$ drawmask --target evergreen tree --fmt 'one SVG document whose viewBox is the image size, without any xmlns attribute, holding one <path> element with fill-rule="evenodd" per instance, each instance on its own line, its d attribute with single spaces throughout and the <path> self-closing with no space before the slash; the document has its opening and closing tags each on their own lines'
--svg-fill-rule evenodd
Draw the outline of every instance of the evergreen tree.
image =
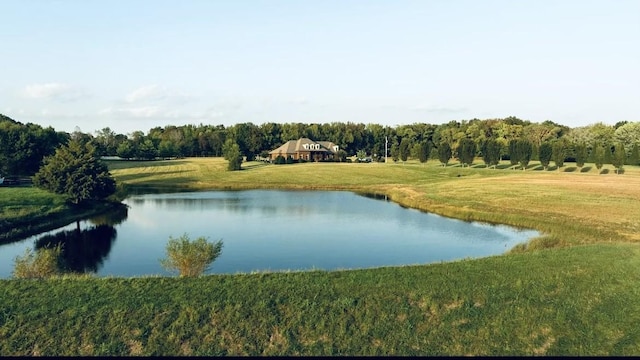
<svg viewBox="0 0 640 360">
<path fill-rule="evenodd" d="M 552 145 L 547 142 L 545 142 L 540 145 L 539 152 L 539 160 L 545 171 L 548 167 L 553 153 Z"/>
<path fill-rule="evenodd" d="M 450 145 L 446 142 L 442 142 L 438 148 L 438 158 L 441 163 L 446 167 L 452 155 L 452 151 Z"/>
<path fill-rule="evenodd" d="M 461 140 L 458 146 L 457 150 L 459 159 L 463 166 L 468 166 L 472 165 L 475 155 L 476 148 L 475 143 L 472 139 L 465 138 Z"/>
<path fill-rule="evenodd" d="M 605 149 L 602 145 L 598 144 L 597 143 L 594 147 L 593 152 L 593 159 L 596 167 L 599 171 L 602 168 L 605 160 Z"/>
<path fill-rule="evenodd" d="M 399 156 L 400 160 L 404 162 L 407 161 L 409 155 L 410 149 L 410 140 L 407 138 L 402 138 L 402 139 L 399 146 Z"/>
<path fill-rule="evenodd" d="M 95 152 L 95 148 L 89 143 L 83 145 L 75 140 L 70 140 L 69 144 L 58 148 L 54 154 L 44 159 L 44 164 L 35 175 L 33 181 L 37 187 L 59 194 L 66 195 L 67 199 L 73 203 L 77 204 L 91 200 L 102 200 L 116 192 L 115 181 L 111 176 L 106 165 L 100 161 Z"/>
<path fill-rule="evenodd" d="M 631 153 L 628 159 L 628 164 L 631 165 L 640 165 L 640 150 L 638 144 L 634 144 L 632 148 Z"/>
<path fill-rule="evenodd" d="M 554 163 L 555 163 L 558 170 L 558 172 L 563 165 L 564 165 L 564 161 L 566 157 L 566 150 L 563 142 L 561 141 L 557 141 L 553 144 L 552 151 L 552 156 Z"/>
<path fill-rule="evenodd" d="M 517 148 L 518 140 L 511 140 L 509 143 L 509 152 L 510 162 L 511 166 L 515 168 L 515 167 L 520 161 L 519 157 L 518 156 L 518 152 Z"/>
<path fill-rule="evenodd" d="M 587 153 L 587 149 L 586 145 L 582 142 L 578 144 L 577 144 L 575 148 L 575 152 L 576 166 L 581 169 L 584 165 L 586 161 L 588 156 Z"/>
<path fill-rule="evenodd" d="M 239 145 L 233 141 L 234 140 L 230 138 L 225 141 L 223 148 L 224 159 L 228 160 L 228 170 L 232 171 L 241 170 L 241 166 L 243 159 L 242 153 L 241 153 Z"/>
<path fill-rule="evenodd" d="M 531 158 L 532 152 L 532 145 L 528 140 L 521 139 L 516 142 L 515 151 L 518 161 L 518 162 L 525 171 Z"/>
<path fill-rule="evenodd" d="M 419 143 L 418 156 L 420 163 L 424 163 L 428 161 L 430 153 L 431 150 L 428 142 L 427 141 L 423 141 Z"/>
<path fill-rule="evenodd" d="M 616 174 L 620 174 L 626 159 L 626 152 L 623 144 L 619 142 L 617 143 L 616 143 L 614 147 L 614 151 L 612 155 L 612 164 L 616 169 Z"/>
<path fill-rule="evenodd" d="M 482 150 L 483 156 L 483 160 L 487 167 L 496 167 L 500 160 L 500 156 L 501 146 L 496 140 L 492 139 L 487 139 L 483 144 Z"/>
</svg>

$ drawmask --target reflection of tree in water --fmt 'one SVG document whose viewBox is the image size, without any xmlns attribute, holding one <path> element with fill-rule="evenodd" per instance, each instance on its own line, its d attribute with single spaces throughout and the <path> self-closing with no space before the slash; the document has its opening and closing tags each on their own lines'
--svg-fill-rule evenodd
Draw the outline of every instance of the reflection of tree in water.
<svg viewBox="0 0 640 360">
<path fill-rule="evenodd" d="M 109 253 L 117 235 L 115 228 L 109 225 L 100 225 L 82 230 L 77 229 L 64 231 L 51 235 L 44 236 L 37 240 L 35 246 L 37 250 L 43 248 L 51 248 L 60 245 L 62 246 L 61 261 L 63 267 L 62 271 L 79 273 L 90 272 L 96 272 L 102 265 Z"/>
<path fill-rule="evenodd" d="M 128 206 L 123 204 L 118 204 L 113 210 L 92 218 L 88 221 L 95 225 L 107 225 L 114 226 L 119 224 L 123 222 L 127 219 L 128 215 Z"/>
<path fill-rule="evenodd" d="M 46 248 L 50 248 L 60 245 L 62 246 L 61 261 L 63 267 L 62 271 L 79 273 L 90 272 L 97 272 L 107 257 L 117 236 L 117 232 L 114 226 L 123 222 L 127 217 L 128 209 L 125 205 L 116 207 L 114 210 L 88 220 L 95 225 L 85 229 L 80 229 L 80 225 L 78 221 L 76 229 L 63 231 L 50 235 L 46 235 L 38 239 L 35 245 L 36 249 Z"/>
</svg>

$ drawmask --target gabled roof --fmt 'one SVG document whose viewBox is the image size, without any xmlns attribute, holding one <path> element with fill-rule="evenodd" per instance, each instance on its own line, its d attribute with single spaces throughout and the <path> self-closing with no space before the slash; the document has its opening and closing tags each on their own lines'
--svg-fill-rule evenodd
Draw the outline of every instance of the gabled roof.
<svg viewBox="0 0 640 360">
<path fill-rule="evenodd" d="M 335 153 L 334 148 L 336 146 L 334 143 L 327 141 L 314 141 L 307 138 L 301 138 L 297 140 L 290 140 L 281 146 L 268 153 L 271 154 L 291 154 L 301 151 L 328 152 L 331 153 Z M 309 145 L 314 144 L 318 144 L 320 149 L 305 149 L 304 146 L 305 144 Z"/>
</svg>

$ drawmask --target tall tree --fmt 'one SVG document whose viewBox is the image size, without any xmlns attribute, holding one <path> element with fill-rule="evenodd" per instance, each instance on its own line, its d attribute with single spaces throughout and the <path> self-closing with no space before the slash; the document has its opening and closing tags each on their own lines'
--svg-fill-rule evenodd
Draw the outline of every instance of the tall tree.
<svg viewBox="0 0 640 360">
<path fill-rule="evenodd" d="M 448 142 L 442 142 L 438 147 L 438 158 L 441 163 L 442 163 L 445 168 L 452 156 L 452 151 L 450 146 Z"/>
<path fill-rule="evenodd" d="M 518 161 L 521 167 L 525 170 L 529 163 L 531 158 L 532 152 L 532 144 L 527 140 L 521 139 L 516 142 L 515 151 Z"/>
<path fill-rule="evenodd" d="M 484 141 L 482 149 L 483 159 L 487 167 L 492 167 L 495 169 L 499 162 L 500 162 L 500 158 L 501 146 L 499 142 L 493 139 L 488 139 Z"/>
<path fill-rule="evenodd" d="M 509 151 L 509 157 L 510 163 L 513 168 L 518 164 L 520 160 L 518 156 L 518 154 L 519 156 L 517 144 L 518 146 L 518 140 L 514 139 L 513 139 L 508 142 Z"/>
<path fill-rule="evenodd" d="M 555 141 L 552 148 L 552 157 L 555 164 L 558 170 L 558 172 L 563 165 L 564 165 L 564 161 L 566 157 L 566 151 L 564 142 L 560 141 Z"/>
<path fill-rule="evenodd" d="M 625 164 L 626 160 L 626 152 L 623 143 L 619 142 L 615 144 L 614 149 L 612 156 L 612 164 L 616 169 L 616 174 L 620 174 L 624 164 Z"/>
<path fill-rule="evenodd" d="M 419 143 L 418 156 L 420 163 L 424 163 L 428 161 L 430 153 L 430 148 L 429 143 L 425 140 L 424 140 Z"/>
<path fill-rule="evenodd" d="M 539 160 L 545 171 L 548 168 L 550 161 L 552 157 L 553 150 L 551 145 L 547 142 L 542 142 L 539 148 Z"/>
<path fill-rule="evenodd" d="M 628 161 L 629 165 L 640 165 L 640 149 L 638 144 L 634 144 L 631 151 Z"/>
<path fill-rule="evenodd" d="M 588 156 L 586 144 L 582 142 L 581 142 L 576 145 L 574 149 L 575 150 L 575 154 L 576 166 L 581 169 L 584 165 L 586 161 Z"/>
<path fill-rule="evenodd" d="M 107 198 L 115 192 L 115 181 L 111 176 L 106 165 L 100 161 L 95 152 L 95 148 L 90 144 L 83 144 L 72 139 L 68 145 L 58 148 L 54 154 L 44 159 L 44 164 L 34 177 L 34 184 L 39 187 L 58 194 L 66 195 L 67 199 L 73 203 L 77 204 L 91 200 L 99 200 Z"/>
<path fill-rule="evenodd" d="M 593 158 L 595 165 L 598 170 L 600 170 L 603 166 L 605 158 L 605 147 L 600 144 L 595 144 L 593 150 Z"/>
<path fill-rule="evenodd" d="M 241 166 L 243 159 L 242 153 L 241 153 L 239 145 L 233 141 L 234 140 L 230 138 L 226 140 L 223 150 L 224 157 L 228 162 L 228 170 L 232 171 L 241 170 Z"/>
<path fill-rule="evenodd" d="M 404 162 L 407 161 L 410 151 L 410 140 L 407 138 L 402 138 L 402 139 L 399 146 L 399 156 L 400 160 Z"/>
<path fill-rule="evenodd" d="M 458 157 L 463 166 L 468 166 L 472 165 L 475 155 L 475 142 L 471 139 L 466 138 L 460 140 L 457 151 L 458 153 Z"/>
</svg>

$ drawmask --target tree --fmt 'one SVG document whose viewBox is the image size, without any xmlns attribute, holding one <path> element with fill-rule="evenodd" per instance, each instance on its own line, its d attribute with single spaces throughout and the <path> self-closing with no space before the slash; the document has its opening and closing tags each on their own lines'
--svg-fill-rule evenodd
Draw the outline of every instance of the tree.
<svg viewBox="0 0 640 360">
<path fill-rule="evenodd" d="M 407 138 L 402 138 L 402 139 L 399 146 L 399 156 L 400 160 L 404 162 L 407 161 L 409 155 L 410 149 L 410 140 Z"/>
<path fill-rule="evenodd" d="M 158 154 L 158 152 L 153 143 L 150 139 L 146 139 L 138 146 L 137 153 L 137 157 L 142 159 L 151 160 L 155 159 Z"/>
<path fill-rule="evenodd" d="M 518 140 L 516 143 L 515 150 L 516 156 L 521 167 L 525 170 L 531 158 L 532 152 L 532 145 L 529 141 L 525 140 Z"/>
<path fill-rule="evenodd" d="M 552 158 L 558 170 L 558 172 L 563 165 L 564 165 L 564 161 L 566 157 L 566 151 L 564 143 L 561 141 L 557 141 L 553 144 L 552 151 Z"/>
<path fill-rule="evenodd" d="M 581 169 L 584 165 L 588 157 L 586 145 L 582 142 L 581 142 L 575 146 L 575 152 L 576 166 Z"/>
<path fill-rule="evenodd" d="M 465 138 L 460 140 L 459 144 L 457 149 L 458 157 L 463 166 L 472 166 L 475 155 L 475 142 L 471 139 Z"/>
<path fill-rule="evenodd" d="M 53 155 L 46 157 L 43 165 L 35 175 L 33 181 L 36 186 L 58 194 L 66 195 L 67 199 L 75 204 L 93 200 L 102 200 L 116 192 L 115 182 L 104 163 L 97 158 L 94 147 L 90 144 L 82 144 L 72 139 L 68 145 L 58 148 Z"/>
<path fill-rule="evenodd" d="M 626 160 L 626 152 L 624 146 L 621 142 L 619 142 L 615 144 L 612 159 L 612 164 L 616 169 L 616 174 L 620 174 L 624 164 Z"/>
<path fill-rule="evenodd" d="M 214 260 L 221 254 L 223 243 L 221 240 L 213 243 L 208 242 L 205 237 L 200 237 L 193 241 L 190 240 L 188 235 L 184 234 L 179 238 L 170 237 L 166 248 L 167 258 L 160 260 L 162 266 L 169 271 L 177 271 L 180 277 L 190 277 L 199 276 L 209 269 Z"/>
<path fill-rule="evenodd" d="M 517 148 L 518 140 L 513 139 L 509 141 L 509 157 L 511 166 L 515 168 L 515 166 L 519 163 L 520 159 L 518 157 L 518 153 Z"/>
<path fill-rule="evenodd" d="M 597 143 L 594 147 L 593 152 L 593 156 L 595 165 L 598 170 L 600 170 L 603 166 L 604 161 L 605 157 L 605 150 L 603 146 Z"/>
<path fill-rule="evenodd" d="M 540 162 L 544 169 L 546 171 L 549 164 L 552 157 L 553 150 L 551 145 L 547 142 L 543 142 L 540 146 L 539 151 L 539 158 Z"/>
<path fill-rule="evenodd" d="M 640 165 L 640 149 L 638 144 L 634 144 L 631 151 L 628 161 L 629 165 Z"/>
<path fill-rule="evenodd" d="M 484 141 L 482 149 L 483 159 L 487 167 L 496 167 L 500 161 L 500 157 L 501 145 L 496 140 L 492 139 L 488 139 Z"/>
<path fill-rule="evenodd" d="M 452 151 L 450 145 L 446 142 L 442 142 L 438 148 L 438 158 L 439 160 L 443 165 L 445 168 L 452 156 Z"/>
<path fill-rule="evenodd" d="M 427 141 L 423 141 L 419 143 L 418 154 L 418 158 L 420 162 L 420 163 L 424 163 L 428 161 L 430 153 L 430 147 L 428 142 Z"/>
<path fill-rule="evenodd" d="M 136 152 L 136 150 L 135 146 L 131 140 L 124 140 L 118 147 L 116 151 L 117 155 L 121 158 L 126 159 L 130 159 L 134 157 Z"/>
<path fill-rule="evenodd" d="M 366 157 L 366 151 L 361 149 L 357 151 L 357 160 L 360 161 L 364 161 Z"/>
<path fill-rule="evenodd" d="M 228 170 L 232 171 L 241 170 L 241 166 L 243 159 L 240 149 L 238 144 L 233 141 L 230 137 L 225 143 L 223 149 L 224 158 L 229 161 L 228 166 Z"/>
</svg>

